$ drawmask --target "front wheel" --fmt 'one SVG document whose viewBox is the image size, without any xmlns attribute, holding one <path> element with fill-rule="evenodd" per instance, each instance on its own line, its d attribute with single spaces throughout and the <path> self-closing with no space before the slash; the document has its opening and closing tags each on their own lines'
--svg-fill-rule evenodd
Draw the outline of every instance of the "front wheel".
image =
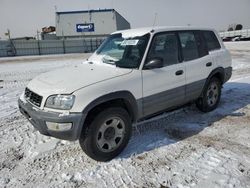
<svg viewBox="0 0 250 188">
<path fill-rule="evenodd" d="M 132 124 L 129 115 L 125 109 L 116 107 L 105 109 L 96 116 L 82 135 L 79 141 L 81 147 L 86 154 L 93 159 L 99 161 L 108 161 L 112 159 L 121 153 L 128 143 L 131 135 L 132 129 Z"/>
<path fill-rule="evenodd" d="M 215 109 L 218 105 L 220 101 L 222 84 L 221 85 L 221 81 L 217 78 L 215 77 L 213 77 L 205 87 L 201 97 L 196 101 L 196 105 L 198 108 L 200 110 L 204 112 L 209 112 Z"/>
</svg>

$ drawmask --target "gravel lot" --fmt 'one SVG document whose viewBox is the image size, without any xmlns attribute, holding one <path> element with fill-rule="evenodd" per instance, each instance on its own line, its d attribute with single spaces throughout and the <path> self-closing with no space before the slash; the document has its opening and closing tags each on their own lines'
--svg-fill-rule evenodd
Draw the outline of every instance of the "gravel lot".
<svg viewBox="0 0 250 188">
<path fill-rule="evenodd" d="M 160 115 L 150 120 L 135 125 L 133 136 L 128 146 L 122 154 L 110 162 L 104 163 L 96 162 L 88 158 L 82 151 L 77 142 L 64 141 L 40 135 L 18 111 L 17 100 L 27 84 L 32 78 L 41 73 L 58 68 L 80 63 L 90 54 L 57 55 L 53 56 L 0 58 L 0 187 L 124 187 L 223 187 L 227 188 L 234 187 L 250 187 L 250 42 L 240 42 L 236 43 L 227 43 L 226 45 L 231 51 L 233 59 L 233 78 L 224 86 L 220 105 L 215 111 L 205 114 L 198 111 L 194 105 L 188 105 L 180 109 Z"/>
</svg>

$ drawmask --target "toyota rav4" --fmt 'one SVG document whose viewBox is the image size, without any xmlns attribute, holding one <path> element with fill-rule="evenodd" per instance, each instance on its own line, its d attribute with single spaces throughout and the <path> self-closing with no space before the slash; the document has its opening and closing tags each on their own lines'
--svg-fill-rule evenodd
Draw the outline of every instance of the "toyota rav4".
<svg viewBox="0 0 250 188">
<path fill-rule="evenodd" d="M 126 146 L 131 135 L 132 124 L 146 119 L 163 112 L 193 101 L 201 111 L 206 112 L 214 110 L 219 104 L 223 84 L 230 79 L 232 72 L 230 53 L 224 46 L 218 34 L 213 30 L 209 29 L 186 27 L 156 27 L 152 28 L 133 29 L 115 32 L 108 37 L 90 58 L 78 65 L 49 72 L 36 77 L 29 83 L 19 100 L 20 111 L 41 134 L 67 140 L 78 140 L 83 151 L 92 158 L 99 161 L 108 161 L 117 156 Z"/>
</svg>

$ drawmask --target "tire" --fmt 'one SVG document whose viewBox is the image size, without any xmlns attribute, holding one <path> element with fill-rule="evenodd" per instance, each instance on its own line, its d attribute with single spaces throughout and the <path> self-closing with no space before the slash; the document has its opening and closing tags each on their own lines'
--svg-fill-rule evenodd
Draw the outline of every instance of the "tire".
<svg viewBox="0 0 250 188">
<path fill-rule="evenodd" d="M 114 107 L 105 109 L 99 113 L 83 132 L 79 140 L 80 145 L 83 151 L 91 158 L 97 161 L 108 161 L 114 158 L 122 152 L 127 145 L 131 136 L 132 128 L 131 118 L 126 110 L 122 108 L 118 107 Z"/>
<path fill-rule="evenodd" d="M 221 95 L 221 91 L 222 85 L 220 80 L 216 77 L 212 77 L 208 83 L 205 87 L 202 93 L 202 95 L 196 102 L 196 104 L 197 108 L 203 112 L 208 112 L 212 111 L 217 108 L 218 104 L 219 104 Z"/>
</svg>

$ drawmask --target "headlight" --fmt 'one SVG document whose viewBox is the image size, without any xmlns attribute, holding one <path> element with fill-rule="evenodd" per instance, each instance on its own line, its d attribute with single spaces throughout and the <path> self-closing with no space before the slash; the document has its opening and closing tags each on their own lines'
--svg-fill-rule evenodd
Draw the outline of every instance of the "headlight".
<svg viewBox="0 0 250 188">
<path fill-rule="evenodd" d="M 45 107 L 56 109 L 66 110 L 70 110 L 72 107 L 74 103 L 75 96 L 73 95 L 53 95 L 49 97 L 48 97 L 46 101 Z"/>
</svg>

